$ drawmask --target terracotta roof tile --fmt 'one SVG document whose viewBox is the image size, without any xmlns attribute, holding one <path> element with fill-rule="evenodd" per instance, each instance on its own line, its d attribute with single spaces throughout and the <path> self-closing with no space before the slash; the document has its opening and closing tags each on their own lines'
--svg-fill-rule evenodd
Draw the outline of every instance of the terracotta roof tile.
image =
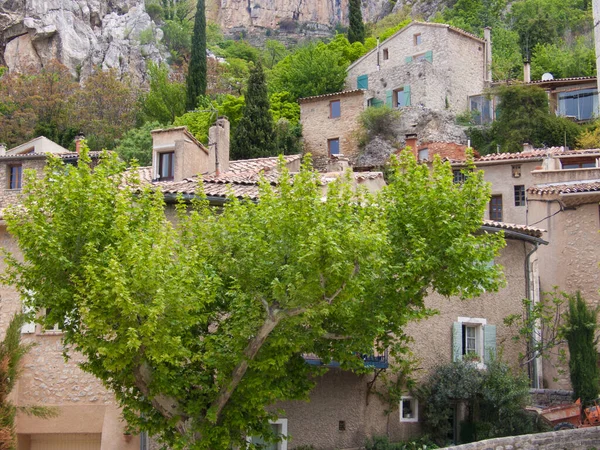
<svg viewBox="0 0 600 450">
<path fill-rule="evenodd" d="M 563 183 L 542 184 L 533 186 L 527 189 L 527 192 L 533 194 L 545 195 L 552 194 L 570 194 L 579 193 L 596 192 L 600 191 L 600 180 L 591 180 L 589 181 L 579 181 Z"/>
<path fill-rule="evenodd" d="M 558 157 L 565 156 L 594 155 L 600 155 L 600 149 L 591 149 L 569 150 L 562 147 L 548 147 L 550 148 L 535 149 L 527 151 L 514 153 L 494 153 L 482 156 L 474 160 L 475 164 L 492 162 L 515 161 L 529 161 L 542 160 L 547 157 L 552 156 Z M 450 163 L 459 165 L 465 162 L 463 159 L 450 159 Z"/>
<path fill-rule="evenodd" d="M 503 222 L 499 222 L 490 220 L 484 220 L 482 225 L 506 230 L 513 231 L 536 237 L 541 237 L 546 230 L 541 229 L 525 225 L 507 223 Z"/>
<path fill-rule="evenodd" d="M 364 90 L 360 89 L 356 89 L 354 90 L 342 91 L 334 93 L 323 94 L 321 95 L 302 98 L 298 99 L 299 104 L 300 103 L 309 102 L 318 99 L 336 96 L 348 95 L 362 93 L 364 96 Z"/>
</svg>

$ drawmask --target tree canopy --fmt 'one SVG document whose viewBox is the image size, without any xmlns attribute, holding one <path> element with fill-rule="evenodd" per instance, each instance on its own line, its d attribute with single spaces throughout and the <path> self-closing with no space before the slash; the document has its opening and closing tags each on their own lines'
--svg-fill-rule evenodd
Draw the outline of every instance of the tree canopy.
<svg viewBox="0 0 600 450">
<path fill-rule="evenodd" d="M 361 355 L 389 350 L 391 357 L 399 359 L 408 351 L 404 325 L 432 313 L 423 304 L 427 292 L 435 291 L 447 296 L 471 297 L 497 288 L 502 281 L 499 267 L 488 264 L 504 244 L 503 235 L 479 232 L 490 190 L 480 171 L 472 173 L 463 184 L 454 184 L 450 166 L 436 160 L 431 171 L 406 151 L 391 171 L 391 184 L 377 194 L 353 190 L 349 174 L 330 184 L 324 200 L 320 176 L 310 168 L 309 158 L 293 178 L 282 165 L 276 187 L 263 179 L 258 203 L 230 198 L 221 211 L 210 208 L 198 191 L 198 201 L 177 206 L 178 219 L 172 223 L 166 218 L 163 194 L 139 182 L 134 171 L 123 178 L 123 166 L 114 155 L 105 155 L 93 171 L 85 148 L 78 167 L 65 170 L 61 161 L 51 156 L 43 180 L 26 171 L 23 204 L 5 212 L 9 232 L 17 238 L 24 259 L 8 256 L 8 282 L 13 282 L 33 309 L 46 308 L 46 324 L 63 323 L 63 340 L 69 351 L 80 351 L 88 360 L 81 366 L 113 390 L 129 424 L 159 435 L 168 445 L 193 449 L 225 449 L 246 444 L 246 435 L 260 435 L 273 439 L 268 422 L 274 416 L 266 406 L 288 399 L 306 399 L 316 377 L 326 369 L 305 364 L 302 354 L 312 353 L 326 363 L 335 359 L 344 370 L 366 371 Z"/>
</svg>

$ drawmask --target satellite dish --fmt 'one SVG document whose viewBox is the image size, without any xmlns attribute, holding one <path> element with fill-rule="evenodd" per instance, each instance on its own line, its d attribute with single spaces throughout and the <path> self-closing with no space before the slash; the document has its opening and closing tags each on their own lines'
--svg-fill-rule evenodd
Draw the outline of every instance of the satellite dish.
<svg viewBox="0 0 600 450">
<path fill-rule="evenodd" d="M 544 81 L 549 81 L 554 79 L 553 75 L 550 73 L 544 73 L 542 76 L 541 80 Z"/>
</svg>

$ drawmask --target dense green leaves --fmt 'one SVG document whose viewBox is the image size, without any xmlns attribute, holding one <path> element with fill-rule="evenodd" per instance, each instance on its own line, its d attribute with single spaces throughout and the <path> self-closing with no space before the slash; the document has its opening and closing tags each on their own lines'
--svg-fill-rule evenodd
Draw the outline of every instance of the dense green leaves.
<svg viewBox="0 0 600 450">
<path fill-rule="evenodd" d="M 192 39 L 190 60 L 186 80 L 187 87 L 186 98 L 186 108 L 191 111 L 197 106 L 198 98 L 206 94 L 207 82 L 206 34 L 206 27 L 205 4 L 205 0 L 198 0 L 196 9 L 194 26 Z"/>
<path fill-rule="evenodd" d="M 351 44 L 357 42 L 364 43 L 365 37 L 365 29 L 362 17 L 361 4 L 361 0 L 349 0 L 349 19 L 348 40 Z"/>
<path fill-rule="evenodd" d="M 27 173 L 24 204 L 5 212 L 9 230 L 18 240 L 24 260 L 9 258 L 9 278 L 25 296 L 28 307 L 48 309 L 46 324 L 64 323 L 64 343 L 88 358 L 82 366 L 114 391 L 130 425 L 157 434 L 174 448 L 223 449 L 245 445 L 245 435 L 270 435 L 266 407 L 284 399 L 305 399 L 322 369 L 304 363 L 302 353 L 313 353 L 326 362 L 335 359 L 344 369 L 365 372 L 361 355 L 389 349 L 391 357 L 400 361 L 408 346 L 403 327 L 412 320 L 428 316 L 423 300 L 428 291 L 465 297 L 496 288 L 500 282 L 499 267 L 487 264 L 504 244 L 501 234 L 478 233 L 489 193 L 480 173 L 475 173 L 462 184 L 453 183 L 450 165 L 435 161 L 432 173 L 406 152 L 393 167 L 392 183 L 377 195 L 354 190 L 349 173 L 328 185 L 324 200 L 321 177 L 310 169 L 310 160 L 292 177 L 284 168 L 276 186 L 263 180 L 258 203 L 231 198 L 220 212 L 210 208 L 201 200 L 177 207 L 178 221 L 167 221 L 162 193 L 138 184 L 134 173 L 122 177 L 123 164 L 107 154 L 92 171 L 85 150 L 77 167 L 66 171 L 58 159 L 51 159 L 44 180 Z"/>
<path fill-rule="evenodd" d="M 149 122 L 156 121 L 163 125 L 167 125 L 172 123 L 176 117 L 183 115 L 185 111 L 186 87 L 184 83 L 171 80 L 169 74 L 169 67 L 166 65 L 157 65 L 150 61 L 148 64 L 148 72 L 150 80 L 150 90 L 141 96 L 140 100 L 142 105 L 141 110 L 141 115 L 144 122 Z"/>
</svg>

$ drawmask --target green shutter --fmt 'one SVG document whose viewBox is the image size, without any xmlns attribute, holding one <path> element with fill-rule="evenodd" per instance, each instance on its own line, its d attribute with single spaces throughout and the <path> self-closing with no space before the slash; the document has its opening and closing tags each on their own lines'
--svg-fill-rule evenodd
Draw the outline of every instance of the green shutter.
<svg viewBox="0 0 600 450">
<path fill-rule="evenodd" d="M 365 90 L 368 89 L 368 75 L 362 75 L 357 77 L 357 89 L 361 89 Z"/>
<path fill-rule="evenodd" d="M 384 105 L 384 102 L 382 100 L 375 98 L 373 98 L 371 102 L 372 107 L 380 107 Z"/>
<path fill-rule="evenodd" d="M 405 63 L 407 64 L 411 63 L 413 59 L 412 56 L 407 56 L 405 59 Z"/>
<path fill-rule="evenodd" d="M 393 107 L 393 93 L 391 90 L 387 90 L 386 93 L 386 105 L 390 107 Z"/>
<path fill-rule="evenodd" d="M 463 334 L 462 327 L 462 323 L 454 322 L 452 332 L 452 349 L 453 361 L 458 361 L 462 359 Z"/>
<path fill-rule="evenodd" d="M 427 51 L 425 54 L 425 59 L 430 62 L 432 63 L 433 61 L 433 52 L 431 51 Z"/>
<path fill-rule="evenodd" d="M 484 362 L 488 363 L 495 357 L 496 353 L 496 325 L 486 325 L 483 327 L 484 335 Z"/>
<path fill-rule="evenodd" d="M 411 106 L 411 94 L 410 85 L 405 85 L 403 89 L 404 89 L 404 96 L 405 104 L 401 106 Z"/>
</svg>

